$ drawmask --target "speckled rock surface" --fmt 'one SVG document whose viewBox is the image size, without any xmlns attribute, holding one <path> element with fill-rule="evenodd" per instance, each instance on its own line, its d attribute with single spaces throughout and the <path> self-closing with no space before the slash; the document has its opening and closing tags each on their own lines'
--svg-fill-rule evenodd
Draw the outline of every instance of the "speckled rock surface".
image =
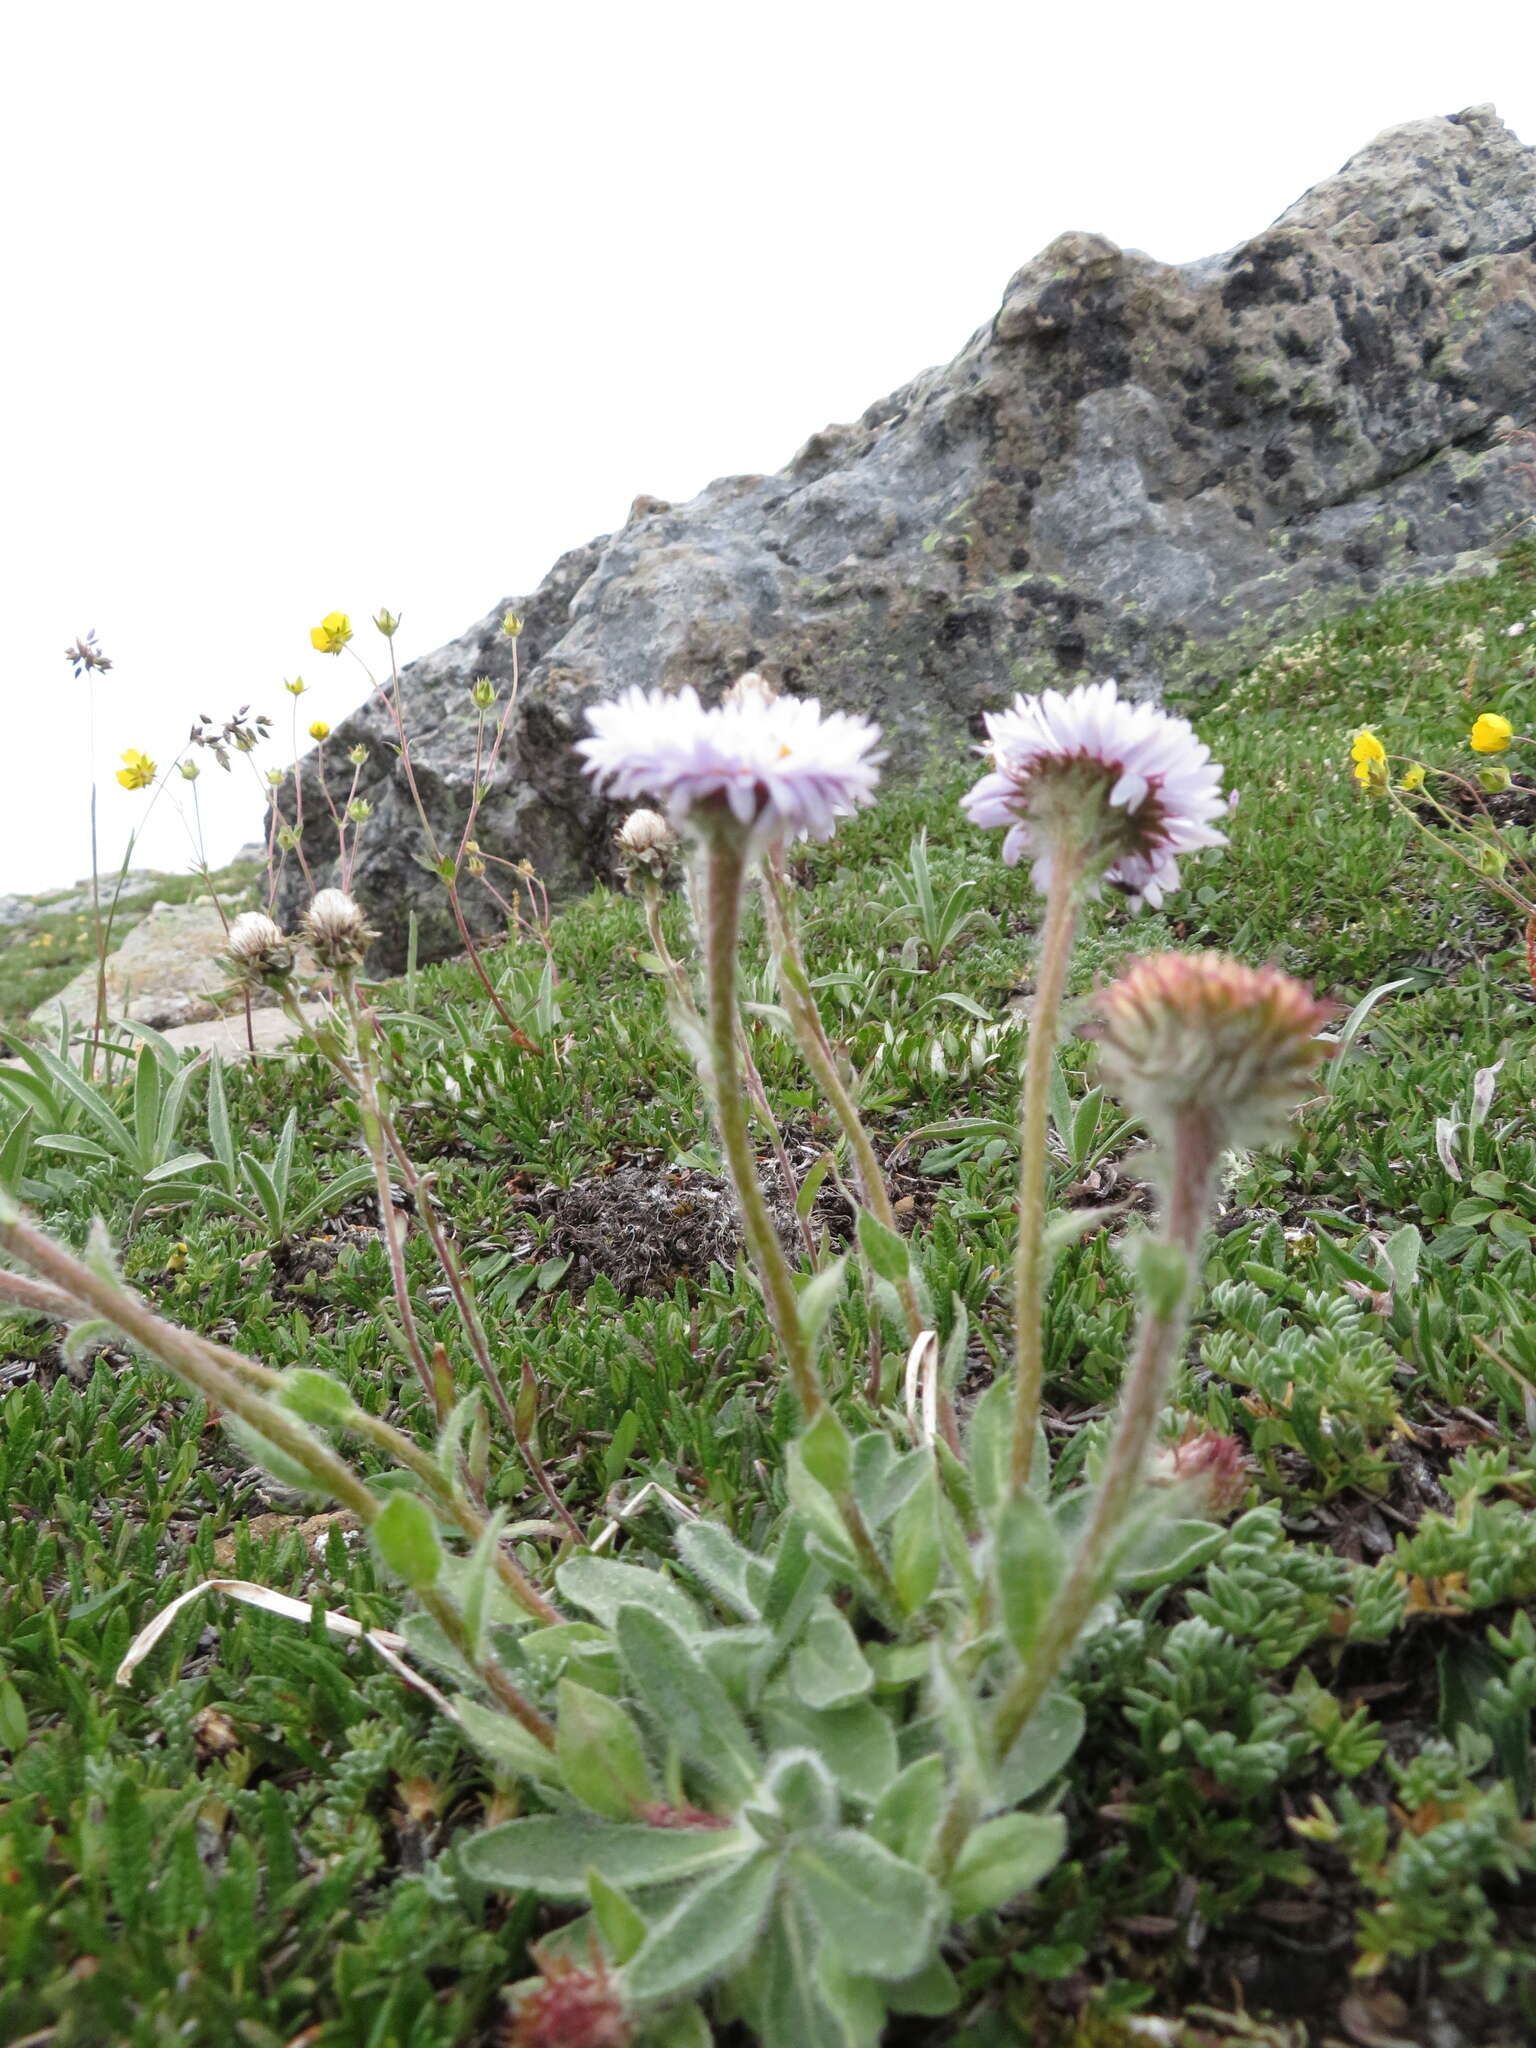
<svg viewBox="0 0 1536 2048">
<path fill-rule="evenodd" d="M 685 506 L 638 498 L 623 529 L 563 556 L 523 610 L 522 692 L 477 837 L 495 855 L 532 861 L 556 897 L 607 871 L 609 817 L 583 785 L 570 750 L 587 702 L 633 683 L 721 687 L 751 665 L 789 690 L 878 715 L 898 763 L 966 733 L 1016 689 L 1109 673 L 1142 690 L 1229 673 L 1278 636 L 1397 582 L 1456 573 L 1513 536 L 1536 510 L 1531 445 L 1518 434 L 1536 420 L 1536 153 L 1480 108 L 1391 129 L 1249 242 L 1192 266 L 1166 266 L 1088 233 L 1065 234 L 1013 277 L 997 314 L 946 367 L 926 372 L 850 424 L 817 432 L 779 474 L 720 479 Z M 382 709 L 370 704 L 335 731 L 331 759 L 361 738 L 374 754 L 361 788 L 374 805 L 354 883 L 380 932 L 379 966 L 401 964 L 410 907 L 419 909 L 423 958 L 455 944 L 437 884 L 412 859 L 420 840 Z M 459 640 L 405 670 L 405 699 L 419 786 L 436 820 L 456 837 L 474 764 L 472 677 L 509 678 L 511 646 L 496 630 L 505 601 Z M 333 880 L 318 791 L 306 791 L 306 853 L 318 880 Z M 468 883 L 476 923 L 496 930 L 501 914 Z M 290 875 L 285 910 L 303 900 Z"/>
<path fill-rule="evenodd" d="M 218 1014 L 211 997 L 229 978 L 218 962 L 224 943 L 224 925 L 211 902 L 181 904 L 156 903 L 127 934 L 106 962 L 108 1017 L 124 1017 L 159 1028 L 206 1022 Z M 91 1022 L 96 1015 L 96 968 L 92 963 L 33 1012 L 32 1021 L 50 1032 L 56 1029 L 61 1008 L 73 1025 Z"/>
</svg>

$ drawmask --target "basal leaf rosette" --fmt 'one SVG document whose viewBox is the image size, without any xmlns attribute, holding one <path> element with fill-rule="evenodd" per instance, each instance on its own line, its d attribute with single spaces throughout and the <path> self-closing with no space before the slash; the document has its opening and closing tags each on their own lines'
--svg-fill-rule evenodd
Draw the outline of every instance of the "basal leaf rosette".
<svg viewBox="0 0 1536 2048">
<path fill-rule="evenodd" d="M 1093 894 L 1106 881 L 1134 900 L 1155 905 L 1178 884 L 1178 855 L 1227 843 L 1214 821 L 1230 809 L 1221 789 L 1221 769 L 1186 721 L 1149 704 L 1123 700 L 1112 680 L 1017 699 L 1009 710 L 987 717 L 986 753 L 993 766 L 961 800 L 972 823 L 1006 829 L 1002 858 L 1011 866 L 1028 856 L 1035 887 L 1047 895 L 1056 863 L 1066 858 Z"/>
</svg>

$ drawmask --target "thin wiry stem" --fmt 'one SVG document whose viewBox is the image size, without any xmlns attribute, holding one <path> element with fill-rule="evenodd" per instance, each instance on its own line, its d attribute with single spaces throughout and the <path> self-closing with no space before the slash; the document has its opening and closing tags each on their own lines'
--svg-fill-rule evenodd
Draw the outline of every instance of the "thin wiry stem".
<svg viewBox="0 0 1536 2048">
<path fill-rule="evenodd" d="M 764 886 L 770 941 L 782 996 L 801 1052 L 833 1110 L 852 1151 L 861 1200 L 887 1231 L 900 1234 L 883 1169 L 822 1022 L 796 931 L 788 880 L 776 852 L 765 863 Z M 910 1341 L 915 1343 L 925 1326 L 914 1283 L 908 1272 L 897 1284 Z"/>
</svg>

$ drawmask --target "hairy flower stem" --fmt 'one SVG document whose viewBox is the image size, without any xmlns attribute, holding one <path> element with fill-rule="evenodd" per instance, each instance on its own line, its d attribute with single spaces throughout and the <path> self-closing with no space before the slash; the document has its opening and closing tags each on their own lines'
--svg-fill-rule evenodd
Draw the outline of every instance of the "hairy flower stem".
<svg viewBox="0 0 1536 2048">
<path fill-rule="evenodd" d="M 713 1098 L 721 1143 L 740 1206 L 746 1239 L 760 1278 L 781 1351 L 808 1425 L 828 1407 L 801 1318 L 792 1276 L 759 1183 L 737 1063 L 737 951 L 746 860 L 742 835 L 732 822 L 717 821 L 708 844 L 704 893 L 709 1090 Z M 887 1619 L 898 1619 L 902 1610 L 893 1580 L 856 1501 L 846 1491 L 836 1496 L 836 1506 Z"/>
<path fill-rule="evenodd" d="M 1110 1443 L 1089 1516 L 1066 1577 L 1047 1612 L 1025 1669 L 1001 1695 L 994 1723 L 996 1757 L 1005 1759 L 1057 1676 L 1091 1610 L 1104 1593 L 1123 1525 L 1136 1495 L 1185 1334 L 1198 1271 L 1200 1247 L 1221 1145 L 1220 1133 L 1209 1117 L 1193 1110 L 1180 1117 L 1173 1136 L 1162 1240 L 1183 1257 L 1182 1282 L 1173 1301 L 1144 1300 L 1135 1345 Z"/>
<path fill-rule="evenodd" d="M 1030 1014 L 1021 1115 L 1017 1240 L 1014 1271 L 1015 1380 L 1010 1479 L 1015 1497 L 1029 1485 L 1042 1396 L 1047 1146 L 1050 1084 L 1078 915 L 1083 859 L 1078 848 L 1063 844 L 1055 849 L 1036 973 L 1036 990 Z"/>
<path fill-rule="evenodd" d="M 278 1402 L 269 1399 L 196 1334 L 165 1321 L 124 1284 L 61 1248 L 36 1228 L 16 1208 L 0 1207 L 0 1248 L 20 1259 L 75 1303 L 104 1318 L 143 1351 L 159 1359 L 216 1410 L 235 1417 L 304 1470 L 318 1488 L 351 1512 L 366 1529 L 378 1516 L 382 1503 L 343 1460 Z M 475 1654 L 455 1603 L 434 1591 L 421 1596 L 424 1605 L 507 1710 L 545 1746 L 554 1746 L 553 1725 L 521 1694 L 495 1661 Z"/>
<path fill-rule="evenodd" d="M 704 895 L 709 1084 L 723 1151 L 739 1203 L 747 1244 L 760 1277 L 785 1364 L 807 1422 L 813 1421 L 827 1404 L 801 1322 L 793 1280 L 759 1183 L 737 1060 L 737 953 L 746 859 L 740 834 L 724 822 L 716 826 L 708 846 Z"/>
<path fill-rule="evenodd" d="M 776 849 L 764 864 L 763 877 L 768 929 L 781 994 L 801 1053 L 838 1120 L 852 1152 L 862 1201 L 886 1230 L 900 1234 L 884 1172 L 824 1026 L 799 943 L 788 879 Z M 925 1327 L 915 1287 L 909 1272 L 897 1285 L 910 1342 L 915 1342 Z"/>
<path fill-rule="evenodd" d="M 796 1218 L 808 1261 L 815 1264 L 816 1248 L 808 1220 L 798 1213 L 799 1188 L 744 1027 L 737 1018 L 737 1048 L 748 1093 L 773 1150 L 791 1210 Z M 701 1024 L 687 970 L 670 951 L 661 922 L 662 891 L 653 881 L 641 884 L 647 929 L 653 949 L 664 968 L 671 1002 L 697 1026 Z"/>
</svg>

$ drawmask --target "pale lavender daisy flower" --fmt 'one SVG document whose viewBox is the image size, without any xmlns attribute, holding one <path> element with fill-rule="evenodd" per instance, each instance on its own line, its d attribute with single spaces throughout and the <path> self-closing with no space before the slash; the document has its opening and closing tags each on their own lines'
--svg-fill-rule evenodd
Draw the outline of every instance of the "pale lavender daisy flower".
<svg viewBox="0 0 1536 2048">
<path fill-rule="evenodd" d="M 1036 889 L 1048 892 L 1053 864 L 1064 843 L 1074 844 L 1092 892 L 1106 880 L 1134 899 L 1156 905 L 1178 884 L 1178 855 L 1227 843 L 1212 821 L 1230 810 L 1220 786 L 1221 770 L 1188 723 L 1149 704 L 1121 700 L 1113 680 L 1017 699 L 1009 710 L 986 718 L 991 768 L 961 800 L 969 819 L 983 827 L 1007 827 L 1002 856 L 1010 866 L 1028 854 Z"/>
<path fill-rule="evenodd" d="M 832 837 L 837 820 L 872 800 L 882 755 L 875 751 L 879 728 L 841 711 L 824 714 L 816 700 L 749 694 L 707 710 L 690 687 L 676 694 L 635 688 L 587 712 L 592 734 L 576 744 L 598 788 L 620 797 L 650 796 L 663 801 L 679 825 L 699 810 L 727 811 L 758 840 L 806 836 L 821 840 Z"/>
</svg>

